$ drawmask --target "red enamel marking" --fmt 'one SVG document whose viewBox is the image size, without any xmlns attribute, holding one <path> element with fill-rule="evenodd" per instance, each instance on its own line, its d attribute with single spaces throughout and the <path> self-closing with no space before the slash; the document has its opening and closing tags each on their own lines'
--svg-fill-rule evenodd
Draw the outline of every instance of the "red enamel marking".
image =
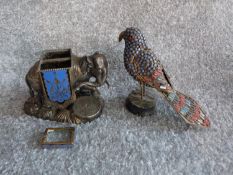
<svg viewBox="0 0 233 175">
<path fill-rule="evenodd" d="M 158 69 L 157 70 L 153 72 L 152 77 L 154 79 L 158 78 L 161 74 L 162 72 L 160 68 Z"/>
<path fill-rule="evenodd" d="M 198 105 L 196 105 L 194 111 L 193 116 L 192 114 L 191 119 L 193 122 L 197 121 L 200 117 L 200 112 L 201 112 L 200 110 L 200 106 Z"/>
<path fill-rule="evenodd" d="M 148 82 L 152 82 L 151 78 L 147 77 L 145 77 L 146 81 Z"/>
<path fill-rule="evenodd" d="M 150 83 L 152 80 L 148 77 L 144 76 L 143 79 L 145 83 Z"/>
<path fill-rule="evenodd" d="M 185 96 L 184 95 L 180 95 L 179 98 L 179 99 L 178 103 L 175 104 L 175 108 L 178 113 L 185 104 Z"/>
<path fill-rule="evenodd" d="M 205 127 L 210 127 L 210 122 L 208 118 L 205 118 L 202 125 Z"/>
</svg>

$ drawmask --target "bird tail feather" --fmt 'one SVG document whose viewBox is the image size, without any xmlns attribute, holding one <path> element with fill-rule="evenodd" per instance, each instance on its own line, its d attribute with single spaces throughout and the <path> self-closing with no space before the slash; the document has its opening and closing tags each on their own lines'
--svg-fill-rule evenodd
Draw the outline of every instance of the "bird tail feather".
<svg viewBox="0 0 233 175">
<path fill-rule="evenodd" d="M 188 96 L 183 94 L 180 92 L 174 90 L 172 91 L 167 93 L 165 96 L 166 99 L 176 112 L 188 123 L 192 125 L 199 125 L 203 127 L 210 127 L 210 122 L 206 114 L 200 106 L 195 100 Z"/>
</svg>

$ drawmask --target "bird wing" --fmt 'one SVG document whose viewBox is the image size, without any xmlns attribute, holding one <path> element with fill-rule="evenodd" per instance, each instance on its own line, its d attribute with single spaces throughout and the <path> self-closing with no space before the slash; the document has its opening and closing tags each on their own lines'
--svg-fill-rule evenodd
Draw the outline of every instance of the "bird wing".
<svg viewBox="0 0 233 175">
<path fill-rule="evenodd" d="M 143 49 L 145 50 L 141 50 L 136 56 L 131 57 L 130 63 L 133 64 L 136 74 L 135 79 L 141 83 L 142 83 L 151 87 L 153 87 L 160 91 L 165 92 L 170 92 L 172 88 L 172 86 L 168 76 L 160 62 L 155 55 L 150 49 Z"/>
</svg>

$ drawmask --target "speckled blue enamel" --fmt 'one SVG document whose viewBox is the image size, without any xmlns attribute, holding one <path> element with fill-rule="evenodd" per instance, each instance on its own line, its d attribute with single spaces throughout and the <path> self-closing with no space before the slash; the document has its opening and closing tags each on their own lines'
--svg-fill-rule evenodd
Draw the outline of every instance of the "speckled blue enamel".
<svg viewBox="0 0 233 175">
<path fill-rule="evenodd" d="M 70 99 L 71 95 L 69 79 L 67 70 L 53 70 L 49 71 L 43 71 L 42 74 L 43 80 L 46 90 L 48 97 L 51 101 L 55 102 L 62 103 L 65 101 Z"/>
</svg>

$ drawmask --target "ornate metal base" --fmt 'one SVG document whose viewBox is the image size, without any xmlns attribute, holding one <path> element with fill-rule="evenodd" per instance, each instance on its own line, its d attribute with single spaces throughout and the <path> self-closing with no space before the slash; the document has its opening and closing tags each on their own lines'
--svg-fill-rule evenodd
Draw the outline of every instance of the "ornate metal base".
<svg viewBox="0 0 233 175">
<path fill-rule="evenodd" d="M 144 95 L 142 99 L 141 98 L 141 92 L 138 90 L 136 90 L 131 92 L 126 100 L 126 107 L 131 113 L 136 114 L 141 116 L 148 115 L 153 115 L 155 112 L 155 102 L 154 98 L 148 95 Z"/>
<path fill-rule="evenodd" d="M 102 112 L 104 105 L 104 101 L 101 97 L 93 96 L 79 96 L 81 97 L 77 97 L 76 101 L 65 109 L 60 110 L 43 106 L 40 106 L 39 102 L 34 98 L 30 97 L 25 103 L 24 106 L 24 110 L 26 114 L 34 116 L 38 118 L 55 121 L 62 122 L 66 122 L 71 123 L 78 124 L 82 122 L 86 122 L 91 121 L 98 117 L 102 114 Z"/>
</svg>

